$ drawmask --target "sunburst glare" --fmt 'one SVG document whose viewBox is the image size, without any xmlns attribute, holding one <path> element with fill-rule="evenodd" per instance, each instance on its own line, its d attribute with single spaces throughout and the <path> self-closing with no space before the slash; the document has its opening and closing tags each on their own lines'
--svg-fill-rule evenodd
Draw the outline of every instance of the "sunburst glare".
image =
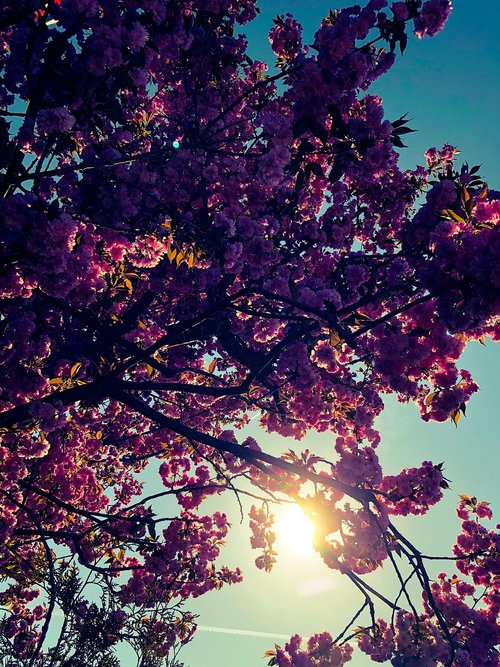
<svg viewBox="0 0 500 667">
<path fill-rule="evenodd" d="M 277 539 L 277 544 L 278 552 L 288 549 L 301 554 L 314 554 L 312 544 L 314 530 L 312 522 L 306 517 L 301 509 L 298 505 L 290 505 L 285 507 L 277 514 L 275 527 Z"/>
</svg>

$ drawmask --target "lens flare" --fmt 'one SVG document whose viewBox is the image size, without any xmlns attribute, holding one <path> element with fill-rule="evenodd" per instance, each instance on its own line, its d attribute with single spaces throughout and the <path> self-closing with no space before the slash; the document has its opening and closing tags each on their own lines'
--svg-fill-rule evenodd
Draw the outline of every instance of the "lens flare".
<svg viewBox="0 0 500 667">
<path fill-rule="evenodd" d="M 313 554 L 312 542 L 314 529 L 312 523 L 304 514 L 298 505 L 291 505 L 284 508 L 276 517 L 276 523 L 275 527 L 277 539 L 277 545 L 278 551 L 285 549 L 289 549 L 301 554 Z"/>
</svg>

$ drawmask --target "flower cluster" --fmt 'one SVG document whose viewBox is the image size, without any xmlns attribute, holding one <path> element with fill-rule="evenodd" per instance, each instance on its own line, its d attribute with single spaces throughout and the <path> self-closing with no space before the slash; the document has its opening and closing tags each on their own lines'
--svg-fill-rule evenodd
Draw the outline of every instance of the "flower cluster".
<svg viewBox="0 0 500 667">
<path fill-rule="evenodd" d="M 252 534 L 250 541 L 252 549 L 262 549 L 262 554 L 256 558 L 255 563 L 259 569 L 263 569 L 267 572 L 271 571 L 276 561 L 276 553 L 273 548 L 276 537 L 275 533 L 271 529 L 274 524 L 274 516 L 267 511 L 265 507 L 259 508 L 252 504 L 249 514 L 250 521 L 249 523 Z"/>
<path fill-rule="evenodd" d="M 292 59 L 296 57 L 300 51 L 302 46 L 302 27 L 289 13 L 285 16 L 278 16 L 274 21 L 275 25 L 271 30 L 269 34 L 269 39 L 273 52 L 279 57 L 285 59 Z"/>
<path fill-rule="evenodd" d="M 341 667 L 346 663 L 350 662 L 352 654 L 352 647 L 348 644 L 344 644 L 340 646 L 334 644 L 331 635 L 326 632 L 315 635 L 309 638 L 305 647 L 303 649 L 303 640 L 299 635 L 295 635 L 285 644 L 284 648 L 277 647 L 275 655 L 268 664 L 280 667 Z"/>
<path fill-rule="evenodd" d="M 426 35 L 431 36 L 435 35 L 443 29 L 444 25 L 447 20 L 452 8 L 451 0 L 426 0 L 423 4 L 421 12 L 415 22 L 415 33 L 420 39 Z"/>
</svg>

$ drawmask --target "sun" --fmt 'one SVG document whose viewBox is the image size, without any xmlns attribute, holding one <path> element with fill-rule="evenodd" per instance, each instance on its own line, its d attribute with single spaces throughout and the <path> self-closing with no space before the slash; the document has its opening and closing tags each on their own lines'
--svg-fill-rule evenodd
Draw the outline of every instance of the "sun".
<svg viewBox="0 0 500 667">
<path fill-rule="evenodd" d="M 275 529 L 277 538 L 277 548 L 281 547 L 284 549 L 289 549 L 301 554 L 314 554 L 312 543 L 314 530 L 312 522 L 306 517 L 301 509 L 298 505 L 289 505 L 282 509 L 276 517 Z"/>
</svg>

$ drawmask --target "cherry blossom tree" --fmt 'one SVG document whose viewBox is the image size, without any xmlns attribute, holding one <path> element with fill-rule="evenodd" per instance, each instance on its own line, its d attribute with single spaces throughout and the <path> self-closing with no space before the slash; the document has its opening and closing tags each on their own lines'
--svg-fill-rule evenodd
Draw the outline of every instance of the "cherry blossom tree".
<svg viewBox="0 0 500 667">
<path fill-rule="evenodd" d="M 229 526 L 224 513 L 203 514 L 203 499 L 227 492 L 251 498 L 250 522 L 257 566 L 270 571 L 276 558 L 270 505 L 294 500 L 315 523 L 314 546 L 327 566 L 345 575 L 362 597 L 360 609 L 337 637 L 321 632 L 303 643 L 298 635 L 269 654 L 269 665 L 305 667 L 346 664 L 356 644 L 375 661 L 401 665 L 498 666 L 498 536 L 485 524 L 492 516 L 488 504 L 463 495 L 458 510 L 463 527 L 443 573 L 433 580 L 425 556 L 395 524 L 396 515 L 424 515 L 448 488 L 441 465 L 428 461 L 394 475 L 384 475 L 376 453 L 379 437 L 374 425 L 386 393 L 417 404 L 423 420 L 458 422 L 477 386 L 469 372 L 456 366 L 468 340 L 499 339 L 500 194 L 487 188 L 475 167 L 457 165 L 455 147 L 430 148 L 424 166 L 402 172 L 397 155 L 409 130 L 406 119 L 386 120 L 380 98 L 366 91 L 406 47 L 408 36 L 432 36 L 442 29 L 452 6 L 448 0 L 369 0 L 365 5 L 328 13 L 308 47 L 302 43 L 301 26 L 289 15 L 277 17 L 268 37 L 278 60 L 274 74 L 246 55 L 246 41 L 240 30 L 258 11 L 253 0 L 3 0 L 0 20 L 1 259 L 0 566 L 4 609 L 0 654 L 7 666 L 117 665 L 116 645 L 128 641 L 144 665 L 178 665 L 178 650 L 196 631 L 195 618 L 184 608 L 189 599 L 241 580 L 241 572 L 219 564 L 218 557 Z M 310 430 L 331 433 L 331 454 L 324 457 L 295 445 L 284 453 L 266 446 L 266 431 L 299 440 Z M 401 587 L 395 600 L 374 589 L 364 576 L 385 564 L 393 568 Z M 157 470 L 163 490 L 151 494 L 141 474 L 148 465 Z M 256 414 L 262 428 L 259 441 L 240 432 Z M 421 599 L 410 593 L 409 578 L 419 583 Z M 50 629 L 58 613 L 63 619 L 54 636 Z M 168 497 L 176 512 L 161 511 Z"/>
</svg>

